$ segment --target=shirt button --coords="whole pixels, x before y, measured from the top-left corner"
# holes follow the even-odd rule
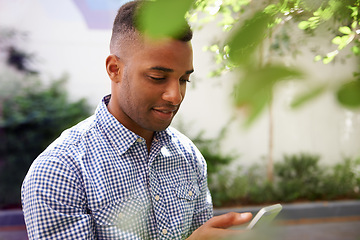
[[[155,198],[156,201],[159,201],[160,197],[159,195],[156,195]]]
[[[136,141],[136,142],[141,143],[143,140],[140,138],[139,137]]]
[[[168,233],[167,229],[163,229],[162,232],[163,235],[166,235]]]
[[[190,197],[194,194],[192,193],[194,192],[190,191],[188,193]]]

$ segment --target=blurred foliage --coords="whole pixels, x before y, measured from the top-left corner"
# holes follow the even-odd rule
[[[295,69],[290,68],[280,65],[267,65],[260,68],[253,69],[250,65],[244,77],[245,81],[239,81],[234,87],[234,100],[237,106],[245,108],[249,113],[248,118],[246,124],[249,125],[255,120],[264,109],[268,103],[272,100],[272,90],[278,82],[296,77],[301,77],[301,72]]]
[[[20,188],[23,180],[32,162],[54,139],[58,137],[63,130],[71,126],[90,115],[88,104],[83,100],[72,102],[69,100],[64,87],[65,78],[60,79],[52,82],[50,86],[45,87],[37,77],[22,75],[20,81],[26,82],[17,86],[16,92],[3,94],[9,96],[1,99],[0,126],[0,184],[0,207],[18,207],[20,203]],[[1,81],[17,81],[6,76],[1,76]],[[2,88],[1,91],[11,90]]]
[[[146,1],[142,5],[142,7],[138,13],[137,22],[138,28],[154,38],[168,37],[169,36],[176,38],[179,33],[185,28],[186,22],[184,17],[186,13],[191,6],[193,0],[184,0],[178,1],[170,0],[158,0],[156,1]]]
[[[20,48],[19,46],[22,46],[22,43],[28,41],[28,33],[22,32],[12,29],[2,27],[0,30],[0,58],[3,54],[5,59],[0,59],[3,61],[9,66],[13,68],[19,72],[27,74],[35,74],[38,72],[34,70],[30,66],[34,59],[34,54],[28,52]]]
[[[186,135],[190,137],[192,141],[200,151],[207,163],[207,172],[209,177],[208,180],[210,184],[214,178],[212,177],[215,175],[224,167],[229,165],[232,162],[239,157],[236,153],[224,154],[221,150],[221,142],[225,137],[227,133],[227,125],[221,129],[217,136],[213,138],[206,137],[204,131],[196,132],[194,135],[194,131],[188,128],[189,125],[182,122],[178,121],[176,128]]]
[[[292,201],[304,198],[310,200],[314,200],[321,197],[321,188],[320,183],[323,173],[319,165],[319,161],[320,157],[315,155],[306,154],[302,154],[296,155],[284,156],[283,162],[275,163],[275,174],[277,178],[279,195],[282,196],[282,201]]]
[[[226,37],[220,43],[216,43],[206,48],[216,54],[216,62],[220,68],[212,72],[212,76],[217,76],[233,70],[239,70],[243,76],[257,76],[256,78],[240,77],[238,83],[242,88],[237,87],[234,92],[236,106],[245,107],[248,114],[246,125],[251,124],[270,102],[276,85],[277,81],[299,79],[303,76],[302,71],[293,66],[288,66],[284,63],[280,63],[273,60],[276,55],[281,56],[298,50],[289,47],[289,42],[298,40],[298,36],[292,36],[292,27],[295,25],[310,37],[316,34],[316,31],[327,31],[336,49],[324,55],[318,54],[313,59],[317,61],[322,61],[326,64],[331,62],[339,53],[347,47],[351,47],[352,54],[356,57],[360,56],[360,40],[359,14],[360,0],[346,0],[342,1],[334,0],[311,1],[307,0],[271,0],[263,2],[246,0],[194,0],[178,1],[156,0],[154,5],[157,8],[149,8],[139,19],[146,19],[147,26],[162,26],[148,29],[147,33],[153,36],[166,35],[181,30],[181,18],[187,17],[191,21],[200,25],[212,21],[216,21],[221,25]],[[359,88],[359,74],[354,73],[354,79],[341,79],[337,87],[330,87],[328,83],[309,89],[294,100],[293,107],[298,107],[311,100],[328,90],[335,92],[339,103],[348,108],[360,108],[360,94],[356,94]],[[267,74],[268,69],[276,70],[276,74]],[[245,93],[242,98],[240,102],[236,97]],[[165,19],[172,19],[172,22]],[[176,8],[172,5],[176,3]]]
[[[27,50],[23,50],[17,46],[21,46],[25,49],[23,43],[28,40],[28,34],[11,29],[0,28],[0,65],[1,69],[0,78],[0,208],[4,208],[19,207],[21,202],[20,198],[21,184],[32,162],[54,139],[58,137],[63,130],[71,126],[90,115],[90,108],[85,100],[71,101],[68,96],[65,88],[66,76],[51,81],[49,85],[43,84],[39,74],[35,71],[31,69],[30,65],[34,60],[35,55],[27,53]]]
[[[347,158],[341,163],[336,165],[331,169],[331,173],[326,175],[323,179],[322,185],[320,186],[326,194],[322,193],[323,197],[327,199],[333,199],[339,196],[346,196],[350,194],[356,196],[360,199],[360,159],[355,160],[349,159],[351,158]]]
[[[266,179],[266,169],[265,165],[255,164],[247,169],[240,167],[236,169],[223,169],[219,171],[217,175],[213,175],[214,178],[209,185],[215,207],[243,205],[248,204],[269,204],[279,202],[290,202],[320,200],[360,199],[360,159],[345,159],[340,163],[333,166],[325,166],[320,164],[320,157],[316,155],[300,153],[301,154],[285,155],[283,159],[275,163],[275,181],[271,183]]]
[[[203,136],[203,132],[200,132],[198,135],[193,138],[192,139],[193,143],[195,144],[206,160],[207,164],[207,171],[209,176],[214,175],[212,174],[217,174],[220,169],[224,166],[229,165],[232,161],[236,159],[236,155],[232,154],[222,154],[220,150],[220,146],[221,138],[209,139],[208,139]],[[211,182],[211,178],[209,178],[209,182]]]

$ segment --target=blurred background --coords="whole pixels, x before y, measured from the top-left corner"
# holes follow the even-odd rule
[[[189,136],[198,146],[208,161],[209,183],[216,207],[244,206],[277,202],[289,203],[309,201],[340,200],[358,200],[360,181],[360,111],[358,101],[359,91],[359,48],[358,1],[344,1],[346,20],[339,12],[344,6],[336,5],[334,1],[320,1],[315,4],[308,1],[273,1],[267,4],[248,1],[212,1],[199,1],[188,16],[194,31],[193,45],[195,71],[188,87],[186,97],[173,125]],[[20,208],[20,188],[22,180],[35,157],[66,128],[92,114],[102,97],[110,93],[110,83],[105,68],[105,60],[109,53],[112,22],[118,8],[126,1],[116,0],[0,0],[0,209]],[[257,43],[254,58],[241,59],[237,62],[223,63],[233,52],[228,53],[227,43],[235,49],[236,29],[249,38],[242,44]],[[267,12],[276,26],[269,24],[262,30],[260,37],[252,32],[246,33],[246,25],[256,27],[254,15],[260,10]],[[256,79],[249,69],[264,73],[254,87],[246,84],[246,80]],[[277,68],[287,79],[279,82],[274,73]],[[268,72],[260,70],[270,65],[275,67]],[[237,99],[240,94],[249,95],[249,99]],[[341,95],[344,88],[346,96],[356,96],[349,100]],[[260,95],[261,104],[252,99],[256,95]],[[266,80],[272,81],[271,87],[267,85]]]
[[[189,0],[175,1],[169,7],[161,0],[156,11],[151,13],[154,19],[165,16],[164,11],[169,12],[168,16],[177,16],[178,9],[191,9],[187,15],[194,30],[193,45],[195,71],[188,87],[185,100],[172,125],[191,137],[208,162],[209,186],[212,194],[216,214],[231,209],[256,212],[260,206],[279,202],[283,204],[287,227],[283,229],[284,239],[349,239],[358,239],[360,184],[360,100],[359,59],[360,53],[359,0],[338,1],[334,0],[313,1],[307,0],[253,1]],[[0,239],[27,239],[21,212],[20,187],[29,167],[38,154],[64,130],[92,114],[103,96],[110,93],[110,82],[105,69],[105,60],[109,53],[112,22],[118,9],[126,0],[0,0]],[[170,26],[176,19],[161,22]]]

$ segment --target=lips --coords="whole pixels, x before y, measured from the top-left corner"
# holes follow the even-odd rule
[[[162,120],[167,121],[171,120],[175,114],[177,110],[177,108],[154,108],[152,109],[156,116],[158,118]]]

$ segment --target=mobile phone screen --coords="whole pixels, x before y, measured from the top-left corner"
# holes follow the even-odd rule
[[[280,204],[276,204],[266,207],[262,208],[256,215],[252,220],[247,227],[247,229],[251,229],[260,227],[264,227],[270,224],[272,221],[279,213],[282,209],[282,205]]]

